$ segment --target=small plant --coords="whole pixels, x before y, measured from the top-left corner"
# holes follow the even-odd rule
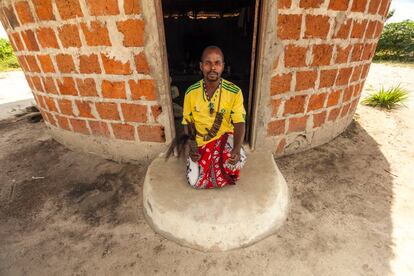
[[[388,109],[392,109],[402,105],[404,105],[404,103],[408,98],[408,91],[404,88],[400,87],[400,85],[390,87],[387,91],[383,87],[378,91],[369,95],[369,96],[363,99],[362,104],[371,106],[376,107],[380,107]]]

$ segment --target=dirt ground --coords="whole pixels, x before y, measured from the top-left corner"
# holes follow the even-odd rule
[[[142,211],[142,185],[148,164],[120,164],[94,156],[70,151],[51,139],[42,123],[30,124],[24,121],[15,122],[11,119],[0,121],[0,275],[348,275],[414,275],[414,264],[411,257],[414,253],[414,144],[414,115],[412,106],[389,112],[359,105],[354,121],[346,131],[330,143],[305,152],[277,159],[277,163],[287,181],[291,195],[290,213],[287,220],[278,233],[250,247],[223,253],[205,253],[180,246],[155,233],[145,221]],[[376,76],[367,82],[367,90],[378,85],[377,71]],[[414,79],[414,69],[408,69],[407,73]]]

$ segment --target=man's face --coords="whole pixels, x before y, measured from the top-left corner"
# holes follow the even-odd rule
[[[200,62],[200,70],[202,71],[204,78],[208,81],[215,81],[219,80],[224,69],[224,63],[223,59],[221,55],[218,51],[210,51],[205,54],[202,62]]]

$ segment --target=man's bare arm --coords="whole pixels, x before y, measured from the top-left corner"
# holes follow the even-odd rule
[[[230,164],[234,164],[239,160],[240,156],[240,152],[244,138],[245,132],[245,124],[244,122],[242,123],[235,123],[234,126],[234,144],[233,149],[231,153],[231,157],[229,159]]]

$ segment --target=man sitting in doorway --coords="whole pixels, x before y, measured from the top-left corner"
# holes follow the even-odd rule
[[[185,134],[194,133],[197,146],[190,146],[190,151],[187,163],[187,178],[190,185],[196,189],[213,188],[219,188],[233,184],[239,179],[240,170],[246,161],[246,156],[242,147],[245,131],[245,117],[246,113],[243,104],[243,95],[241,89],[232,83],[221,78],[224,67],[224,56],[220,48],[216,46],[209,46],[203,52],[201,57],[200,68],[204,78],[187,89],[184,100],[183,122]]]

